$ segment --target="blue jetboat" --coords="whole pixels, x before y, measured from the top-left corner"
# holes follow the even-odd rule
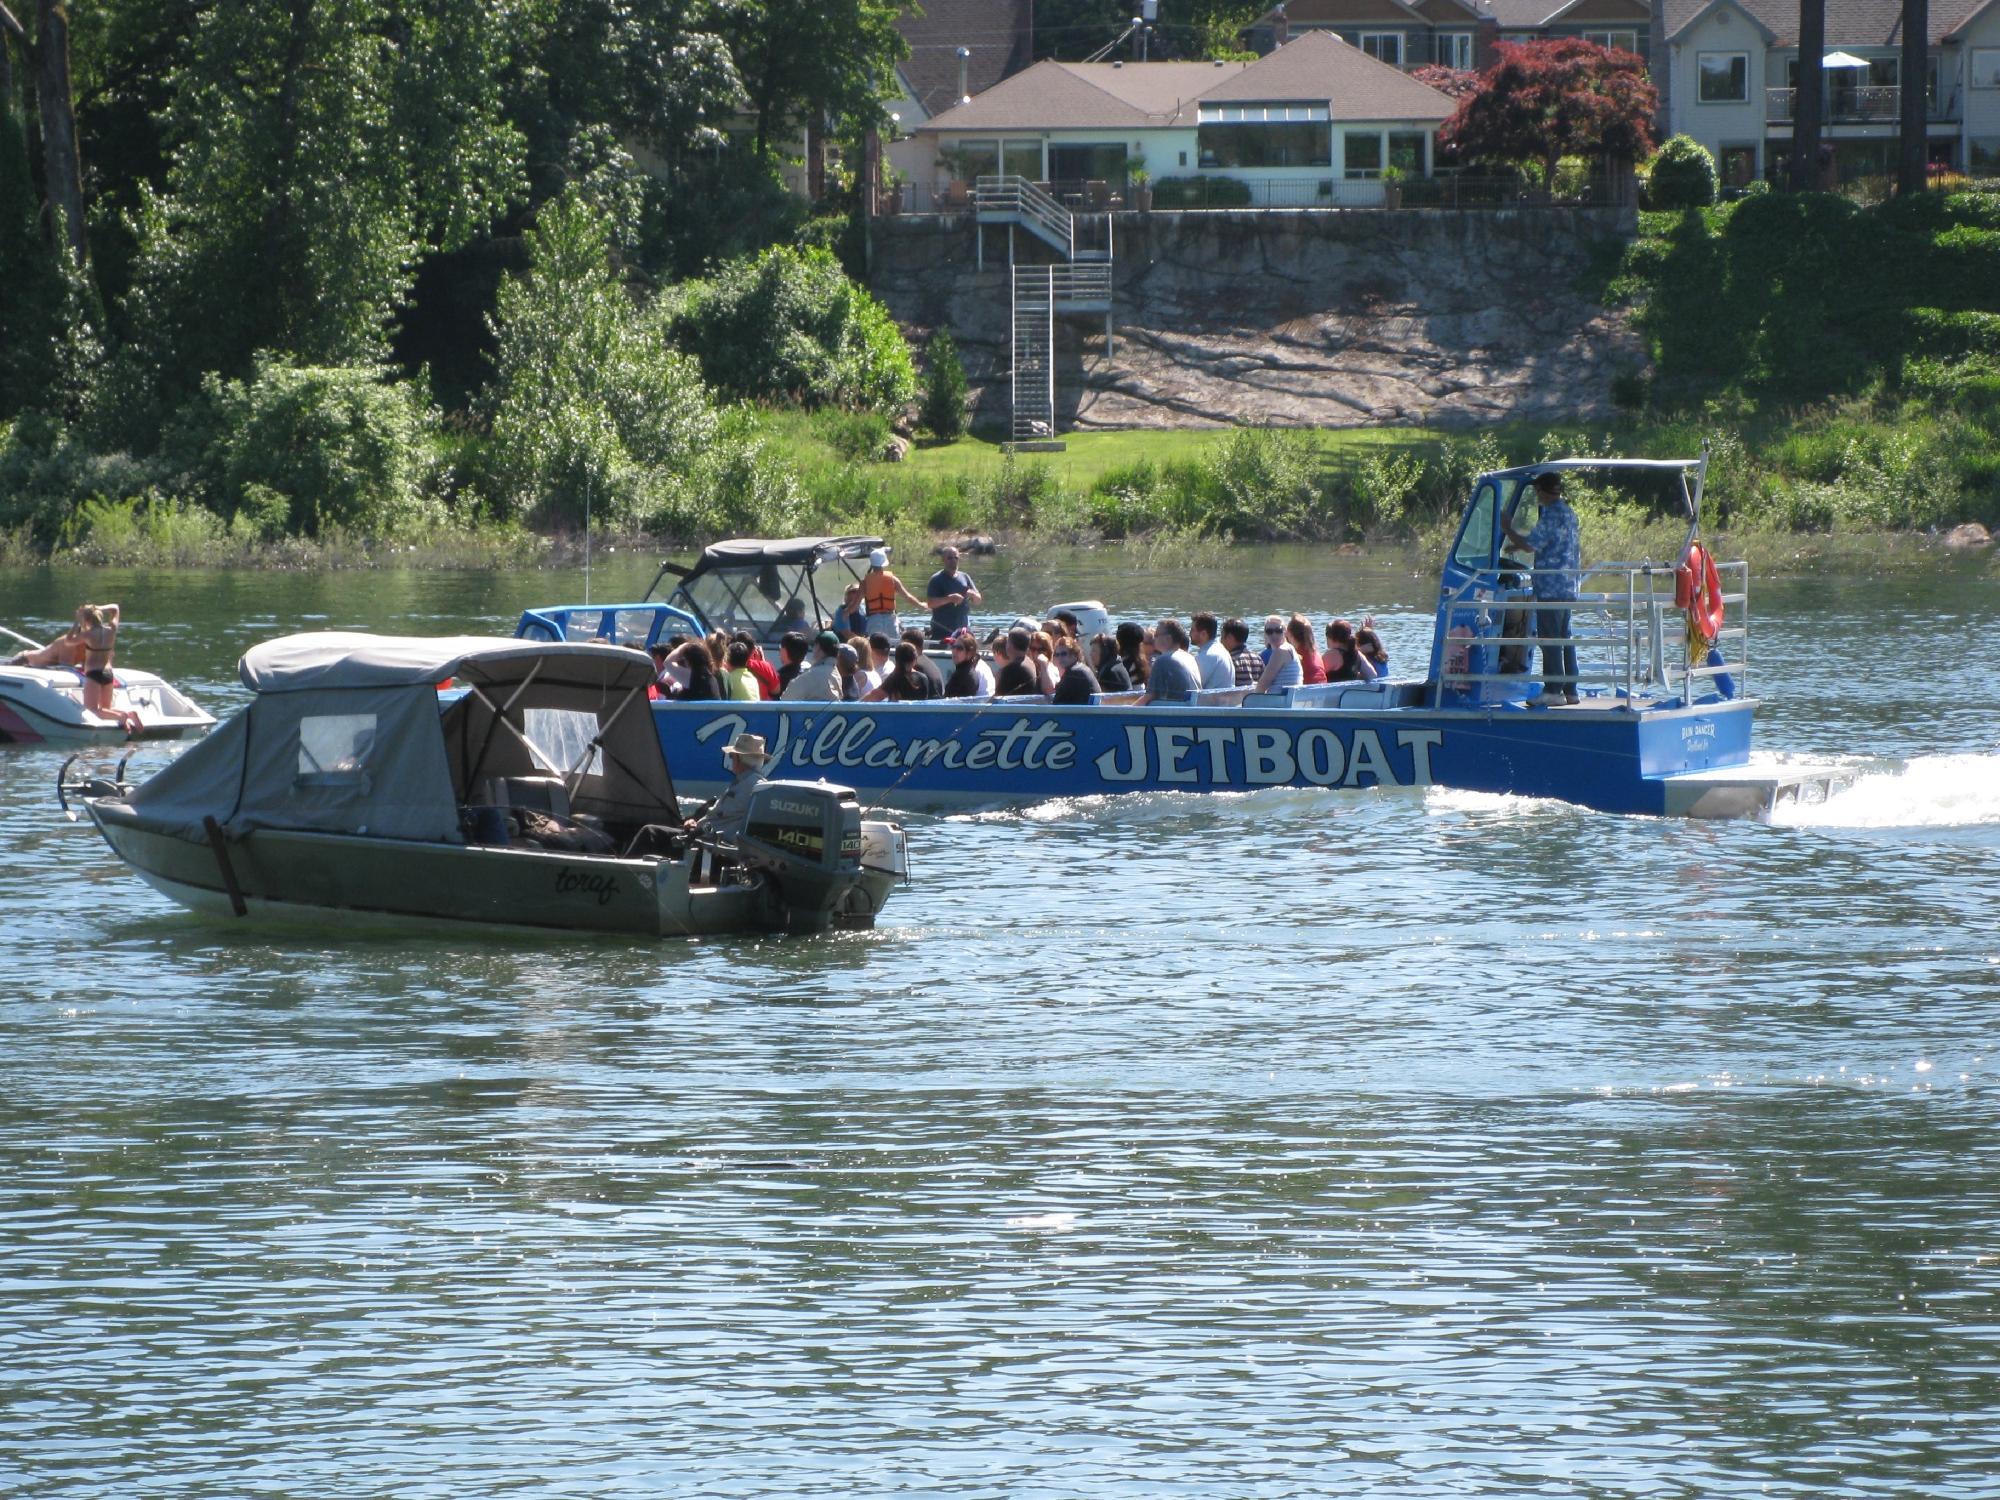
[[[1421,678],[1305,686],[1261,694],[1240,689],[1202,693],[1192,705],[1144,705],[1113,695],[1059,708],[1038,697],[871,703],[657,702],[653,710],[669,759],[688,793],[711,796],[723,785],[722,748],[741,731],[763,735],[779,775],[838,779],[869,804],[941,812],[1142,791],[1219,792],[1282,786],[1349,788],[1436,786],[1559,799],[1614,813],[1723,817],[1753,815],[1784,799],[1819,800],[1847,780],[1838,768],[1748,769],[1756,702],[1749,694],[1748,565],[1712,562],[1699,538],[1707,455],[1695,460],[1564,459],[1480,475],[1442,569],[1428,672]],[[651,602],[530,609],[517,626],[520,636],[648,643],[679,630],[747,628],[763,639],[814,568],[815,538],[783,543],[733,543],[703,559],[705,609]],[[1680,546],[1669,561],[1585,562],[1574,600],[1533,600],[1533,564],[1508,554],[1508,530],[1527,532],[1536,503],[1533,481],[1554,471],[1635,494],[1671,521]],[[1577,703],[1543,697],[1536,606],[1571,609]],[[845,538],[818,543],[829,562],[853,544]]]

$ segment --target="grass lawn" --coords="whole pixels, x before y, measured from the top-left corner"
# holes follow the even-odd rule
[[[1064,452],[1022,454],[1021,459],[1048,466],[1058,483],[1069,489],[1084,490],[1109,470],[1141,462],[1158,464],[1193,461],[1228,438],[1231,428],[1117,430],[1064,433]],[[1003,440],[987,435],[967,435],[947,444],[921,439],[904,462],[913,477],[946,480],[996,469],[1003,459]],[[1368,429],[1318,429],[1317,438],[1328,459],[1334,460],[1360,449],[1377,446],[1414,447],[1428,444],[1439,435],[1422,428],[1372,428]]]

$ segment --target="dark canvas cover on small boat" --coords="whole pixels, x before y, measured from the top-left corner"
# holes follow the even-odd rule
[[[258,693],[251,705],[134,792],[129,804],[159,826],[189,838],[201,838],[204,817],[213,816],[233,834],[279,828],[442,842],[461,840],[460,807],[480,801],[492,778],[557,774],[568,779],[571,810],[632,821],[678,821],[678,805],[645,697],[652,666],[643,654],[605,646],[465,638],[431,639],[324,634],[291,637],[256,648],[242,661],[241,676]],[[468,691],[441,711],[438,685],[454,675]]]

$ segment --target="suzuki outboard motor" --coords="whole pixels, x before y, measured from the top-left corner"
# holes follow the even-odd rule
[[[831,924],[834,912],[861,877],[861,813],[853,790],[822,783],[772,780],[761,783],[753,793],[745,831],[736,844],[746,864],[763,873],[788,929],[795,933],[819,932]]]

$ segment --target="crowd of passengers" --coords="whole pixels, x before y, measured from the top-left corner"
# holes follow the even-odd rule
[[[1261,693],[1317,683],[1368,681],[1387,675],[1388,656],[1371,618],[1358,627],[1338,618],[1326,625],[1322,645],[1311,623],[1300,615],[1266,617],[1258,643],[1245,621],[1198,611],[1185,626],[1171,617],[1149,625],[1128,622],[1084,640],[1074,616],[1062,611],[1044,621],[1022,620],[982,641],[964,624],[948,634],[949,671],[926,654],[926,634],[912,627],[894,636],[882,630],[786,632],[773,664],[749,632],[715,633],[703,640],[675,635],[652,648],[657,674],[654,696],[684,700],[897,701],[1035,696],[1058,705],[1087,703],[1100,695],[1136,695],[1138,704],[1192,701],[1197,692],[1238,689]]]

